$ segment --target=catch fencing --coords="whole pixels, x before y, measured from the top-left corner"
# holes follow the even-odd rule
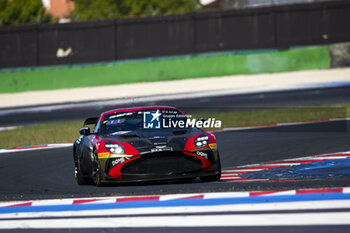
[[[5,27],[0,28],[0,68],[39,66],[101,62],[153,57],[193,54],[220,51],[264,49],[287,49],[292,46],[328,44],[337,42],[350,41],[350,1],[334,1],[329,2],[253,8],[216,12],[210,12],[180,15],[124,19],[104,21],[46,25],[36,25]]]

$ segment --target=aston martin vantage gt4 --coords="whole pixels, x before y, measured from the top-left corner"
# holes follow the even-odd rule
[[[171,180],[199,178],[203,181],[215,181],[220,179],[221,173],[220,159],[215,136],[212,134],[194,126],[194,121],[189,119],[179,110],[173,107],[161,106],[154,106],[150,107],[125,108],[104,112],[98,117],[93,117],[86,119],[83,126],[79,131],[81,135],[73,144],[73,155],[76,181],[79,185],[90,184],[100,186],[106,183]],[[92,125],[91,130],[88,125]]]

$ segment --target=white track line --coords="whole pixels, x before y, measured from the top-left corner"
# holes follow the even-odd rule
[[[41,145],[30,147],[13,148],[1,149],[0,150],[0,154],[3,153],[10,153],[26,151],[41,150],[48,149],[63,148],[68,147],[72,147],[73,143],[59,143],[55,144]]]
[[[41,229],[53,228],[57,229],[68,228],[122,228],[126,227],[130,228],[153,227],[206,227],[229,226],[290,226],[313,225],[350,225],[350,212],[331,213],[315,213],[281,214],[256,214],[240,215],[236,214],[228,215],[215,215],[193,216],[175,216],[153,217],[131,217],[125,218],[113,217],[103,218],[63,219],[27,220],[7,221],[5,224],[0,222],[0,229],[28,228]]]
[[[6,127],[0,127],[0,132],[3,131],[7,131],[16,129],[20,127],[21,126],[10,126]]]
[[[232,204],[207,206],[188,206],[166,207],[129,208],[118,208],[112,209],[90,210],[68,211],[37,212],[24,212],[14,213],[0,214],[0,219],[19,218],[30,218],[53,217],[89,216],[104,216],[113,215],[117,216],[126,215],[153,214],[163,214],[167,213],[172,214],[184,213],[182,214],[211,212],[214,213],[232,211],[236,212],[257,211],[300,210],[334,209],[350,208],[350,200],[330,200],[326,201],[305,201],[265,203]],[[0,221],[0,228],[4,227],[2,221]]]

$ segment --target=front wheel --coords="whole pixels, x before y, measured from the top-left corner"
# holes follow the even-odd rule
[[[75,152],[74,161],[75,176],[76,182],[77,180],[78,185],[87,185],[91,183],[91,182],[88,178],[84,177],[82,173],[80,168],[81,164],[77,154]]]
[[[92,176],[94,183],[97,187],[100,187],[104,185],[101,183],[102,177],[101,172],[101,168],[100,164],[98,160],[98,156],[96,151],[94,151],[93,158]]]
[[[218,162],[217,160],[218,166],[217,171],[218,173],[214,175],[210,176],[205,176],[200,178],[202,182],[208,182],[215,181],[219,181],[221,177],[221,164],[219,154],[218,157]]]

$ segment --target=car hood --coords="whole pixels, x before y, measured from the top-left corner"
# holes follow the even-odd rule
[[[113,134],[103,136],[103,140],[109,140],[121,142],[127,142],[135,148],[141,153],[144,153],[158,151],[183,151],[187,140],[187,138],[194,136],[204,131],[195,128],[190,128],[186,129],[171,129],[163,130],[165,129],[151,130],[123,131],[120,131]]]

